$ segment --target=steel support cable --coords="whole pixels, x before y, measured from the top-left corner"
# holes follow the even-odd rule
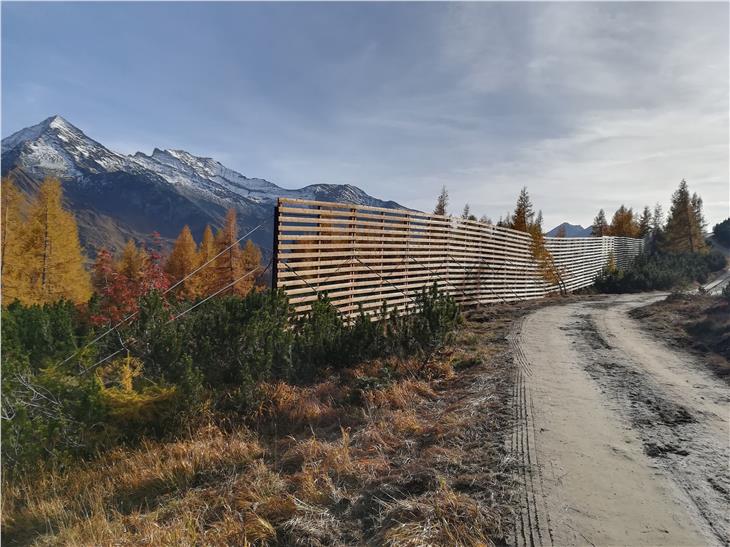
[[[484,262],[484,260],[482,257],[480,264],[484,263],[487,267],[492,269],[496,273],[501,273],[506,269],[507,263],[519,269],[520,268],[505,257],[504,259],[506,263],[500,268],[495,268],[488,263]],[[525,298],[516,293],[507,284],[508,290],[519,301]],[[507,301],[503,298],[503,302]]]
[[[469,268],[455,259],[450,255],[446,256],[451,259],[455,263],[463,268],[466,274],[470,273],[469,272]],[[500,295],[490,288],[486,287],[490,292],[502,301],[502,303],[508,302]],[[488,266],[489,268],[489,264],[485,262],[483,257],[479,260],[478,266],[473,266],[472,271],[478,267],[481,269],[482,264]],[[483,286],[481,280],[479,280],[479,287]],[[513,294],[517,295],[513,291]]]
[[[243,236],[221,251],[216,255],[171,286],[162,293],[164,295],[172,290],[199,271],[208,265],[242,240],[250,235],[262,226],[260,224]],[[80,348],[76,350],[68,357],[62,361],[55,365],[60,366],[66,363],[80,352],[97,342],[137,315],[138,311],[136,311],[121,320],[104,332]]]
[[[281,263],[287,268],[316,294],[319,296],[320,293],[327,293],[317,288],[312,285],[293,268],[286,262]],[[354,256],[350,256],[338,265],[338,267],[332,272],[328,276],[321,280],[321,282],[327,281],[329,279],[346,264],[353,261]]]
[[[313,286],[294,269],[287,263],[283,262],[282,264],[290,270],[297,277],[307,285],[318,297],[320,293],[326,293],[326,291],[321,291]],[[354,259],[371,271],[377,276],[388,283],[388,280],[383,277],[358,258],[353,255],[344,261],[341,265],[350,262]],[[394,286],[400,293],[409,298],[416,304],[418,303],[409,295],[405,293],[400,289],[398,287]],[[401,264],[406,260],[403,259],[395,265]],[[330,274],[325,280],[332,276]]]
[[[205,302],[244,279],[261,268],[260,267],[256,267],[215,292],[172,318],[165,323],[165,325],[169,324],[183,316]],[[86,373],[123,351],[129,351],[127,345],[137,340],[133,337],[132,337],[123,342],[120,336],[120,343],[122,347],[113,353],[108,355],[82,371],[78,375],[80,376]],[[270,260],[268,266],[261,271],[262,274],[267,271],[271,264],[271,260]]]
[[[283,262],[282,264],[290,270],[298,278],[306,284],[318,297],[321,291],[313,286],[303,277],[287,263]]]
[[[166,325],[172,322],[185,315],[189,312],[226,290],[232,287],[237,283],[241,281],[249,276],[253,273],[260,269],[260,267],[256,267],[223,287],[219,289],[213,293],[184,311],[173,317],[164,324]],[[262,270],[262,273],[264,273],[268,267]]]
[[[370,266],[360,260],[360,257],[354,256],[355,260],[357,260],[360,264],[364,266],[381,279],[394,288],[403,295],[410,299],[417,307],[418,303],[410,294],[405,292],[397,286],[381,275],[377,271],[373,270]]]
[[[415,263],[420,266],[425,268],[432,274],[437,278],[437,285],[439,281],[440,274],[427,266],[413,257],[408,257]],[[443,281],[447,288],[451,285],[451,289],[460,291],[468,299],[468,295],[461,289],[447,279]]]

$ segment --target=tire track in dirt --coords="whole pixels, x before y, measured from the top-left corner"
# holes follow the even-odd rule
[[[709,471],[722,465],[717,441],[707,449],[705,462],[674,474],[670,468],[689,460],[679,444],[699,439],[694,449],[700,458],[707,438],[693,431],[706,415],[686,408],[666,390],[665,382],[650,379],[649,369],[662,366],[661,359],[641,364],[615,348],[611,331],[596,326],[591,314],[605,315],[604,311],[624,304],[625,298],[614,297],[595,301],[585,301],[544,308],[516,322],[508,340],[514,364],[513,401],[513,427],[509,449],[514,466],[513,478],[521,488],[511,541],[517,546],[578,545],[684,545],[727,544],[722,511],[728,506],[728,488],[721,469],[713,481]],[[647,342],[631,338],[631,343],[637,346]]]
[[[616,409],[639,434],[644,446],[644,452],[680,486],[720,543],[727,546],[730,542],[730,466],[728,462],[730,455],[730,432],[726,411],[724,427],[715,427],[720,420],[711,407],[692,405],[692,397],[682,398],[673,390],[675,386],[643,369],[638,357],[613,344],[622,342],[611,333],[610,316],[586,314],[582,316],[581,330],[585,333],[597,356],[597,360],[583,364],[586,370],[613,402]],[[722,399],[723,386],[707,373],[705,378],[692,368],[692,356],[687,356],[687,360],[682,363],[687,379],[694,379],[693,386],[681,386],[683,391],[695,391],[699,388],[706,394],[699,399]],[[724,429],[725,436],[725,448],[715,434]],[[665,356],[665,367],[671,367],[672,352]],[[730,393],[724,389],[726,399]]]
[[[514,544],[531,547],[553,545],[552,531],[550,525],[550,518],[544,490],[544,483],[535,444],[536,431],[533,417],[534,407],[531,394],[525,378],[531,375],[530,363],[525,357],[513,333],[509,338],[510,347],[514,360],[513,414],[514,418],[513,435],[514,440],[511,453],[516,466],[514,481],[522,486],[518,514],[515,524]],[[519,534],[517,528],[517,519],[519,523]]]

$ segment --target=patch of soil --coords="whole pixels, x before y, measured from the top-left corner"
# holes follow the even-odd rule
[[[661,301],[631,311],[630,315],[634,318],[640,320],[643,327],[656,334],[675,347],[687,349],[701,355],[709,368],[719,377],[730,383],[730,302],[721,297],[704,295],[674,294]]]

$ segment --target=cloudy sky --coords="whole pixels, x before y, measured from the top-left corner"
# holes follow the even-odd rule
[[[544,211],[547,229],[564,220],[589,225],[600,206],[613,211],[621,202],[636,208],[659,201],[665,204],[682,177],[704,197],[707,218],[712,224],[728,216],[729,4],[631,3],[482,3],[234,4],[158,3],[32,4],[2,3],[2,136],[58,113],[110,148],[127,153],[163,148],[180,148],[216,159],[246,175],[262,177],[291,188],[317,182],[356,184],[375,196],[430,210],[442,185],[448,186],[455,214],[469,201],[473,211],[496,219],[511,207],[520,188],[527,185],[536,205]]]

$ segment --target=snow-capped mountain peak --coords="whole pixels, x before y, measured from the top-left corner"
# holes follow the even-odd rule
[[[184,150],[155,148],[150,156],[137,152],[131,159],[147,169],[151,170],[172,184],[186,186],[217,195],[223,192],[230,192],[255,201],[271,201],[286,191],[274,184],[263,179],[249,178],[233,170],[228,168],[212,158],[195,156]]]
[[[46,176],[53,176],[62,179],[66,199],[79,220],[81,241],[89,249],[104,246],[123,245],[128,236],[145,240],[153,230],[171,242],[186,224],[199,237],[207,224],[219,227],[228,208],[233,207],[238,211],[240,227],[263,226],[253,237],[266,249],[271,246],[273,227],[273,210],[277,197],[286,197],[343,202],[384,207],[400,207],[395,203],[378,200],[355,186],[332,184],[315,184],[299,189],[284,189],[264,179],[247,177],[209,157],[197,156],[184,150],[155,148],[150,155],[140,152],[129,156],[113,152],[88,136],[61,116],[52,116],[38,124],[21,130],[2,140],[2,176],[12,174],[22,190],[30,194]]]
[[[11,153],[17,156],[19,163],[32,172],[64,178],[78,178],[82,172],[96,173],[122,170],[127,164],[126,158],[109,150],[98,142],[90,138],[79,129],[60,116],[55,115],[35,125],[17,132],[2,140],[2,154]]]

